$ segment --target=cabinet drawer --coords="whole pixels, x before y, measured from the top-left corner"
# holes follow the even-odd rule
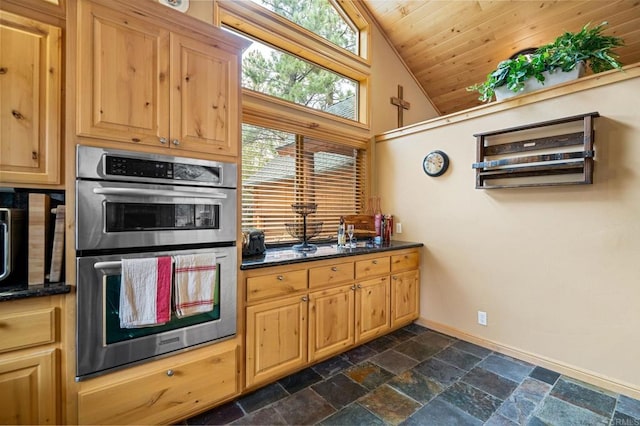
[[[307,270],[303,270],[289,271],[278,274],[274,274],[256,277],[247,278],[247,301],[254,301],[272,297],[288,295],[307,288]]]
[[[348,262],[332,265],[313,268],[309,269],[309,288],[315,288],[333,284],[337,284],[353,280],[354,278],[354,262]]]
[[[417,252],[404,253],[406,254],[393,255],[391,258],[391,271],[393,272],[412,269],[417,269],[419,265],[419,253]]]
[[[382,257],[365,260],[356,262],[355,267],[356,275],[356,279],[359,279],[389,273],[390,269],[390,259],[387,255],[386,257]]]
[[[161,424],[187,416],[237,392],[237,345],[232,349],[208,355],[190,362],[176,363],[175,367],[167,369],[159,369],[153,372],[114,384],[87,391],[81,391],[78,395],[79,424]]]
[[[0,340],[0,352],[4,352],[17,349],[44,344],[51,343],[56,340],[56,333],[55,308],[47,308],[39,310],[13,314],[9,315],[0,315],[0,331],[3,337]]]

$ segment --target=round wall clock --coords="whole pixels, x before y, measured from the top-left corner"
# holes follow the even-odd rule
[[[449,158],[447,154],[441,151],[437,150],[433,151],[426,155],[423,161],[423,169],[426,174],[430,176],[435,177],[439,176],[445,173],[448,168],[449,164]]]

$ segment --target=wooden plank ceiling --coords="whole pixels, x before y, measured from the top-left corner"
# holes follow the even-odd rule
[[[640,62],[640,0],[533,1],[527,0],[522,1],[410,0],[362,0],[371,14],[442,115],[481,105],[476,92],[467,92],[466,87],[484,80],[500,61],[525,48],[538,46],[552,42],[558,36],[566,31],[577,32],[586,24],[596,25],[604,21],[608,22],[604,34],[622,37],[626,45],[616,50],[623,65]]]

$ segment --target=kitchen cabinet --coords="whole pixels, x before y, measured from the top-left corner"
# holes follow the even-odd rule
[[[4,184],[60,184],[61,114],[61,81],[62,33],[61,28],[32,19],[0,10],[0,18],[3,22],[0,26],[0,181]]]
[[[204,153],[236,156],[238,152],[240,97],[239,74],[241,47],[219,29],[211,27],[208,36],[182,33],[177,26],[169,28],[152,21],[87,1],[83,1],[79,3],[78,40],[78,88],[77,135],[95,138]]]
[[[0,424],[59,424],[58,390],[59,376],[58,308],[51,297],[2,302],[2,313],[0,313],[0,328],[2,335],[0,342]]]
[[[246,377],[247,387],[259,383],[263,383],[284,375],[305,365],[307,361],[307,296],[302,295],[284,298],[248,307],[246,311],[247,319]]]
[[[417,249],[406,249],[397,253],[372,254],[339,259],[312,261],[301,264],[253,269],[244,272],[246,291],[246,386],[250,388],[275,380],[311,364],[342,352],[403,326],[418,318],[419,253]]]
[[[238,395],[238,346],[236,340],[231,340],[181,354],[177,356],[151,362],[140,367],[117,372],[82,383],[78,395],[78,424],[163,424],[181,420],[213,406],[218,402]]]

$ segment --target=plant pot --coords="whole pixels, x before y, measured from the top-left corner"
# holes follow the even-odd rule
[[[526,81],[523,89],[517,92],[514,92],[508,89],[506,85],[495,88],[495,96],[498,101],[522,94],[531,92],[569,81],[575,80],[581,77],[585,74],[585,63],[580,61],[574,69],[568,72],[564,72],[559,69],[554,70],[550,72],[546,71],[542,73],[545,78],[544,84],[533,78],[531,78]]]

